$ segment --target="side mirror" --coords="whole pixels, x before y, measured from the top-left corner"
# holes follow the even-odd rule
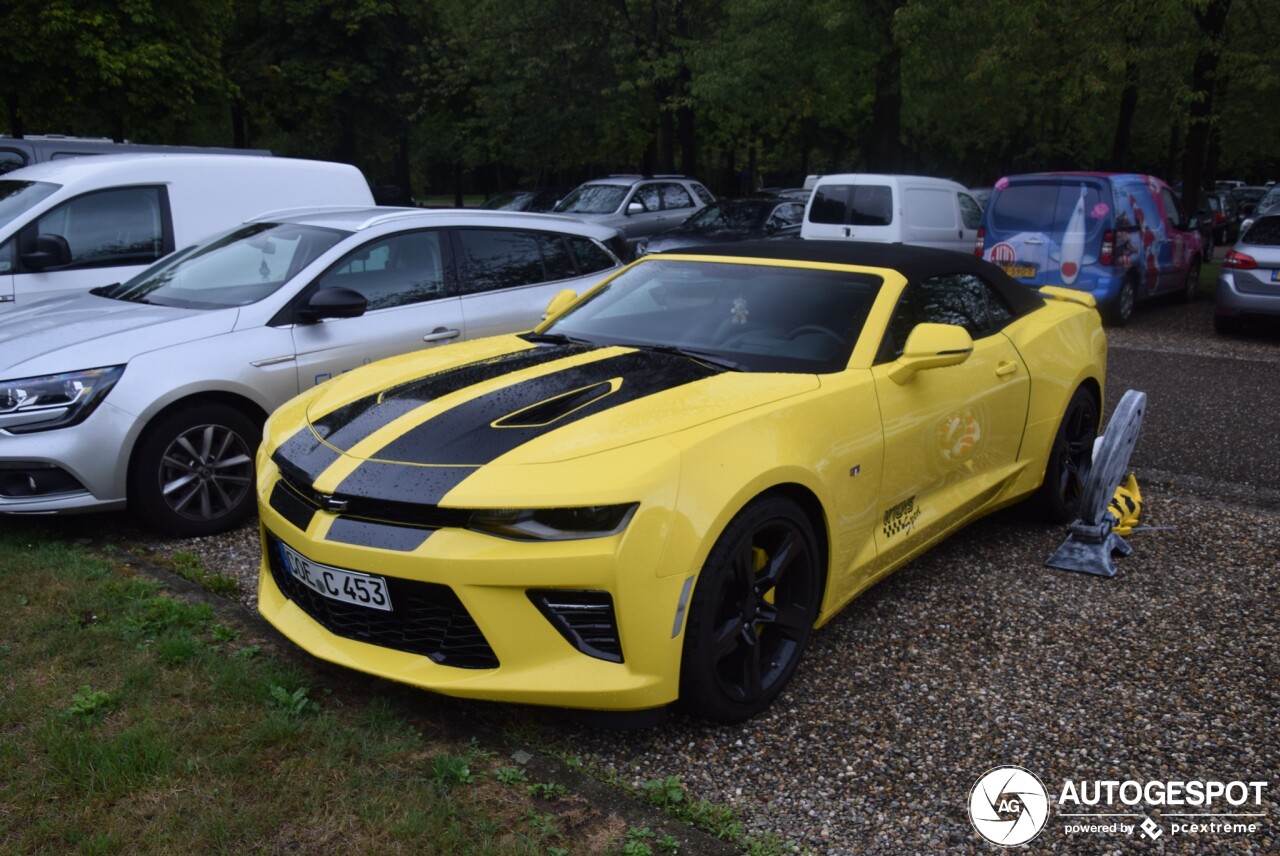
[[[629,216],[645,213],[646,209],[643,204],[637,201],[633,201],[628,204],[625,214]]]
[[[974,346],[972,338],[964,328],[956,325],[929,323],[917,324],[909,336],[902,355],[888,372],[889,378],[899,385],[904,385],[919,371],[961,364],[971,355]]]
[[[72,260],[69,244],[64,236],[55,234],[40,234],[35,237],[33,250],[22,254],[21,258],[24,266],[35,271],[42,271],[46,269],[70,264]]]
[[[367,308],[367,299],[362,295],[350,289],[338,287],[317,290],[304,304],[298,307],[295,314],[299,323],[314,323],[327,318],[349,318],[362,316]]]
[[[556,294],[549,302],[545,311],[542,317],[544,321],[554,318],[562,313],[570,305],[578,298],[576,292],[570,289],[563,289]]]

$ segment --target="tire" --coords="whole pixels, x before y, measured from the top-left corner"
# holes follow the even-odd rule
[[[1092,452],[1100,421],[1099,406],[1091,391],[1081,387],[1074,393],[1065,410],[1050,450],[1042,484],[1028,502],[1033,515],[1044,522],[1057,524],[1073,522],[1079,515],[1081,498],[1087,481],[1092,459]]]
[[[797,504],[782,496],[765,496],[748,505],[732,520],[716,542],[697,581],[685,632],[680,683],[681,704],[693,714],[728,724],[745,720],[766,709],[789,684],[808,642],[821,601],[823,575],[817,539],[810,521]]]
[[[203,536],[232,529],[244,522],[255,509],[254,456],[261,439],[261,426],[240,411],[224,404],[204,404],[170,413],[149,426],[134,455],[130,470],[129,503],[147,525],[162,532],[183,537]]]
[[[1188,303],[1194,302],[1198,294],[1200,273],[1201,269],[1201,262],[1197,259],[1192,262],[1187,271],[1186,280],[1180,296],[1183,302]]]
[[[1136,303],[1136,285],[1132,277],[1127,277],[1123,282],[1119,291],[1111,303],[1106,314],[1106,321],[1110,326],[1121,327],[1125,325],[1131,320]]]

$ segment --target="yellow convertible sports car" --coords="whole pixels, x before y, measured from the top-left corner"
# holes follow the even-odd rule
[[[257,464],[263,550],[258,608],[281,632],[316,657],[449,695],[602,710],[643,710],[680,701],[696,714],[722,721],[742,720],[768,707],[792,678],[811,633],[867,587],[956,529],[999,507],[1025,499],[1046,520],[1073,520],[1101,416],[1106,342],[1091,297],[1072,290],[1029,290],[989,263],[956,252],[850,242],[760,241],[644,257],[572,302],[562,293],[535,332],[479,340],[378,362],[332,380],[289,402],[271,417]]]

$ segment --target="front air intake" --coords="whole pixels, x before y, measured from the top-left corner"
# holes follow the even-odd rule
[[[607,592],[585,590],[528,590],[528,597],[547,619],[574,648],[592,657],[616,663],[624,662],[611,595]]]

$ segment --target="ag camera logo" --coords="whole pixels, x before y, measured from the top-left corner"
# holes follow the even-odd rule
[[[985,839],[1000,846],[1011,847],[1029,842],[1041,832],[1048,819],[1048,792],[1039,778],[1025,769],[1017,766],[1002,766],[993,768],[982,775],[972,788],[969,798],[969,816],[974,827]]]

